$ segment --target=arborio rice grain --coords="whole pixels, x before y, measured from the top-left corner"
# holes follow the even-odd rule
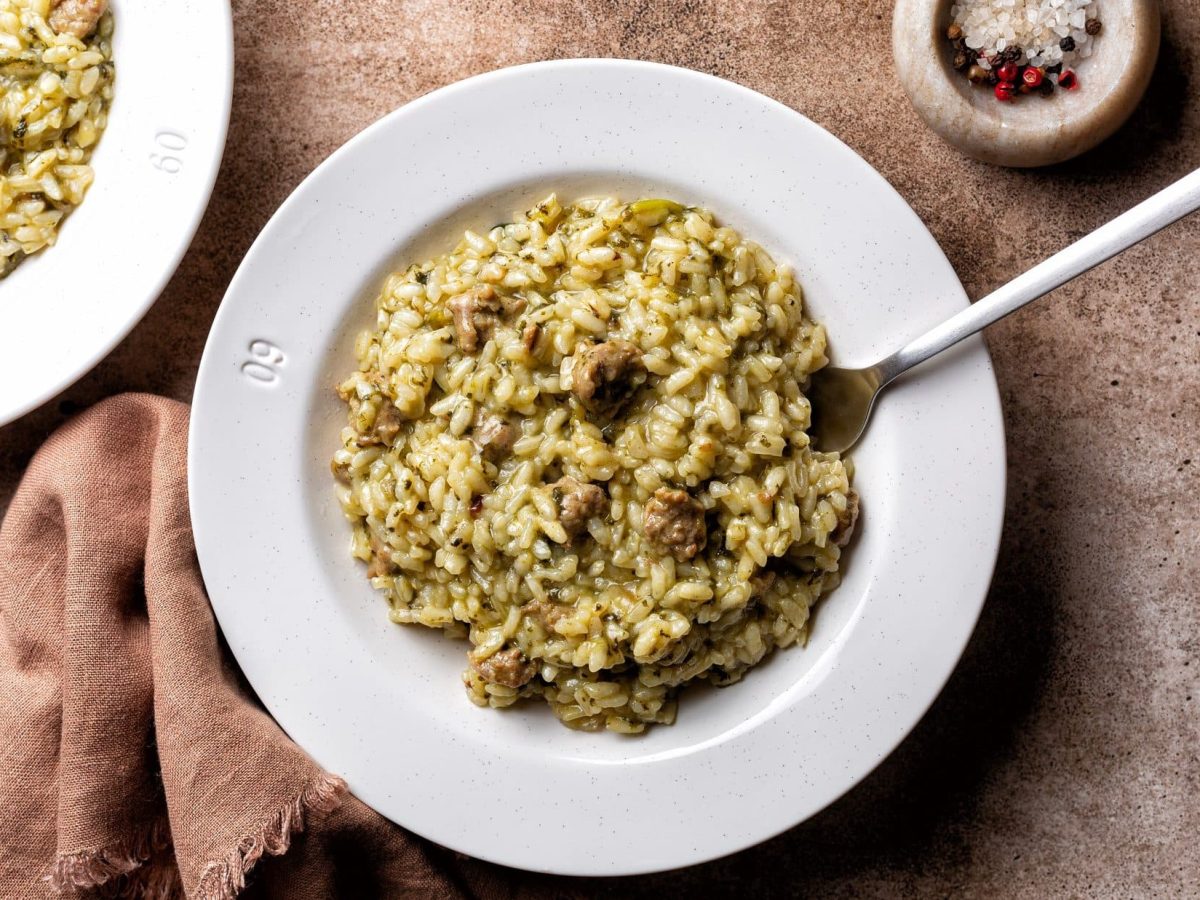
[[[376,323],[355,344],[360,368],[337,387],[350,413],[332,464],[343,509],[353,525],[352,549],[389,602],[393,621],[442,628],[470,639],[465,687],[475,704],[504,708],[522,697],[543,697],[562,721],[576,728],[639,732],[649,723],[674,721],[678,688],[693,680],[730,685],[773,649],[804,641],[811,607],[838,582],[838,562],[858,509],[848,460],[810,448],[806,379],[826,362],[824,328],[807,318],[792,272],[704,210],[661,200],[585,199],[564,208],[554,196],[484,234],[469,231],[451,252],[388,276],[376,301]]]

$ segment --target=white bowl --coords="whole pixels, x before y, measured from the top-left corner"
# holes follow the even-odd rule
[[[160,294],[189,245],[207,205],[223,151],[232,97],[232,25],[229,4],[212,0],[113,0],[115,89],[108,126],[91,158],[96,180],[81,205],[62,224],[57,244],[27,259],[0,284],[0,426],[53,397],[93,367],[133,328]]]
[[[844,583],[819,606],[809,646],[780,652],[729,689],[684,691],[676,723],[638,737],[570,732],[540,703],[495,712],[470,705],[459,682],[467,646],[425,629],[395,626],[348,550],[349,528],[335,500],[328,464],[346,415],[331,386],[353,367],[352,335],[372,319],[372,299],[386,271],[448,241],[465,226],[485,229],[554,189],[567,198],[593,192],[667,196],[705,205],[795,267],[815,316],[827,325],[840,363],[866,363],[966,305],[963,290],[937,244],[895,191],[852,151],[796,112],[742,87],[695,72],[645,63],[584,60],[535,64],[491,73],[435,92],[386,117],[338,151],[295,191],[252,246],[218,313],[200,368],[191,427],[190,480],[193,523],[201,566],[220,625],[252,686],[288,733],[368,804],[413,831],[468,854],[513,866],[576,875],[640,873],[700,862],[763,840],[815,813],[856,783],[895,747],[931,703],[956,663],[980,611],[998,547],[1004,496],[1004,445],[998,395],[985,348],[977,339],[892,389],[855,456],[864,511],[861,532],[847,559]]]

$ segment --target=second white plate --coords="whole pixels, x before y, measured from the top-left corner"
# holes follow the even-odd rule
[[[358,136],[321,166],[280,209],[247,256],[219,311],[200,369],[191,428],[191,505],[200,563],[221,628],[255,690],[290,735],[325,767],[343,775],[360,798],[400,824],[456,850],[507,865],[574,875],[641,873],[701,862],[763,840],[812,815],[860,780],[908,733],[942,687],[970,635],[985,596],[998,546],[1004,497],[1004,440],[996,386],[982,342],[974,340],[890,390],[855,457],[864,518],[840,588],[821,603],[808,646],[779,653],[728,690],[684,692],[676,724],[638,737],[571,732],[534,703],[499,712],[474,708],[460,688],[466,646],[423,629],[396,627],[347,548],[349,530],[336,504],[328,466],[345,413],[331,386],[353,367],[352,336],[368,322],[381,276],[470,226],[480,231],[553,190],[566,198],[593,192],[669,196],[708,207],[795,268],[815,317],[827,325],[835,358],[845,364],[867,363],[966,305],[963,289],[932,237],[892,188],[846,146],[792,110],[737,85],[685,70],[624,61],[569,61],[499,71],[446,88],[408,105]]]
[[[94,366],[136,325],[164,288],[194,236],[207,205],[223,153],[232,97],[233,50],[231,13],[226,0],[113,0],[115,85],[109,123],[91,159],[96,178],[82,204],[62,224],[57,244],[29,258],[0,283],[0,426],[53,397]]]

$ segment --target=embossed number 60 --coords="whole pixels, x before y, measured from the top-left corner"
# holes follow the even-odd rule
[[[249,351],[254,358],[243,363],[240,370],[247,378],[264,385],[275,384],[279,379],[279,369],[286,364],[286,356],[279,347],[268,341],[257,339],[250,342]]]
[[[155,141],[159,148],[172,152],[163,154],[157,153],[150,153],[151,164],[165,173],[174,175],[183,168],[183,161],[180,155],[188,145],[188,140],[183,134],[167,130],[156,133]]]

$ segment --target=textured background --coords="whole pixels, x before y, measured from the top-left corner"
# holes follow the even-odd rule
[[[1010,469],[1007,519],[996,578],[978,630],[949,685],[911,737],[853,792],[814,819],[756,849],[681,873],[601,885],[612,896],[672,896],[683,883],[693,891],[749,896],[1066,895],[1104,897],[1200,895],[1200,422],[1200,219],[1198,215],[1149,241],[988,332],[1004,404]],[[1200,164],[1200,21],[1191,0],[1164,2],[1164,43],[1157,72],[1141,109],[1114,139],[1077,161],[1039,172],[1006,171],[965,160],[925,131],[896,84],[890,58],[890,3],[790,2],[426,2],[237,0],[234,110],[225,162],[197,240],[160,301],[114,354],[61,397],[0,432],[0,512],[36,447],[70,413],[118,391],[145,390],[188,399],[211,318],[240,258],[279,202],[332,150],[385,112],[435,87],[500,66],[556,57],[623,56],[674,63],[729,78],[779,99],[838,135],[886,176],[929,225],[975,298]]]

